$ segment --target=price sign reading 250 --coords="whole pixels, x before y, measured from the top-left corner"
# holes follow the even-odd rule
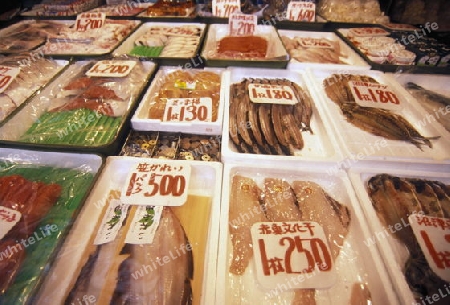
[[[132,166],[122,192],[121,201],[126,204],[144,205],[151,206],[158,206],[162,205],[169,206],[178,206],[184,204],[187,198],[187,190],[189,183],[191,169],[189,164],[171,161],[171,162],[156,160],[152,160],[148,162],[142,162]]]

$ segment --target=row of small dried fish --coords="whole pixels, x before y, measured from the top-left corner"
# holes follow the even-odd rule
[[[367,187],[369,196],[376,211],[384,226],[395,226],[399,224],[408,224],[408,216],[412,214],[421,212],[429,216],[446,218],[450,218],[450,186],[438,181],[433,181],[421,179],[397,177],[386,174],[379,174],[369,179]],[[432,295],[448,284],[435,274],[430,268],[410,226],[404,225],[401,230],[396,230],[393,236],[403,243],[408,249],[410,256],[403,269],[408,284],[418,300],[423,297]]]
[[[297,84],[287,79],[253,79],[245,78],[241,82],[233,84],[230,89],[231,94],[229,110],[229,134],[238,151],[248,153],[282,155],[294,155],[296,150],[301,150],[304,145],[302,131],[307,131],[311,132],[310,123],[313,112],[312,109],[312,101],[308,93]],[[289,86],[293,91],[298,102],[293,105],[260,103],[255,103],[250,100],[248,86],[253,83]]]
[[[375,79],[369,76],[348,74],[334,74],[324,80],[323,83],[327,96],[340,107],[342,113],[347,121],[357,127],[374,135],[383,137],[390,140],[396,140],[409,142],[421,149],[424,144],[432,149],[432,140],[438,139],[440,136],[432,137],[426,137],[420,134],[416,128],[402,116],[390,110],[380,108],[360,106],[353,97],[349,82],[356,81],[379,84]]]

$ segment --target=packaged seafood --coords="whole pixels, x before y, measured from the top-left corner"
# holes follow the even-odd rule
[[[142,3],[138,1],[137,2],[133,1],[125,1],[124,3],[112,4],[108,4],[94,8],[88,12],[99,12],[106,13],[106,17],[128,17],[135,16],[144,11],[147,7],[151,5],[151,3]]]
[[[276,160],[280,162],[290,162],[294,160],[319,163],[323,166],[327,166],[329,162],[338,162],[342,156],[337,144],[334,140],[333,131],[329,129],[330,125],[316,102],[315,93],[311,92],[306,83],[304,73],[285,70],[272,69],[268,77],[267,70],[252,68],[230,68],[230,88],[226,100],[230,101],[225,110],[224,124],[222,135],[222,159],[227,161],[232,160]],[[266,99],[260,99],[256,97],[266,97]]]
[[[187,200],[180,206],[153,206],[123,205],[120,194],[127,183],[127,177],[131,170],[137,166],[145,164],[152,166],[153,162],[161,161],[147,158],[123,157],[107,157],[105,167],[50,271],[37,297],[36,304],[46,304],[50,301],[60,304],[76,300],[84,295],[92,296],[98,304],[126,302],[134,304],[152,303],[183,304],[182,298],[191,300],[192,304],[214,304],[217,250],[219,226],[218,221],[220,206],[222,167],[218,162],[183,161],[177,160],[163,161],[168,166],[190,167],[190,179],[186,184]],[[143,241],[135,241],[131,231],[136,231],[136,225],[132,214],[145,210],[141,223],[147,229],[152,219],[156,225],[153,238],[146,233]],[[115,238],[108,239],[97,232],[107,232],[104,219],[115,227]],[[153,209],[155,217],[150,215]],[[187,287],[191,286],[191,294]]]
[[[364,217],[345,173],[341,171],[334,175],[327,175],[319,170],[295,170],[286,167],[260,166],[246,166],[229,163],[224,166],[224,184],[222,192],[222,209],[220,223],[220,234],[216,304],[399,304],[396,296],[391,287],[387,272],[375,247],[366,247],[360,242],[367,237],[369,232]],[[302,233],[309,232],[318,238],[323,230],[322,247],[311,246],[317,242]]]
[[[93,28],[89,27],[82,31],[77,30],[75,21],[53,21],[61,25],[61,29],[54,35],[48,36],[46,42],[38,51],[42,53],[46,56],[59,57],[76,56],[80,57],[97,56],[101,56],[110,54],[127,36],[139,26],[141,22],[136,20],[117,20],[106,18],[101,28]]]
[[[2,277],[0,281],[0,304],[25,304],[30,303],[47,272],[47,266],[51,264],[56,254],[84,201],[85,197],[89,191],[103,162],[102,158],[96,155],[37,151],[20,149],[3,148],[0,152],[0,197],[1,223],[0,246],[1,255],[0,266]]]
[[[365,0],[352,2],[350,3],[343,0],[321,0],[316,7],[317,14],[330,21],[337,22],[362,23],[367,24],[384,24],[389,22],[389,15],[387,17],[380,6],[380,2],[375,0]]]
[[[74,16],[82,12],[92,9],[98,5],[98,0],[44,0],[35,5],[29,10],[22,13],[21,15],[29,17],[38,16]]]
[[[228,74],[225,70],[220,68],[186,69],[164,66],[158,70],[153,81],[141,101],[138,108],[132,118],[131,123],[133,129],[141,131],[163,131],[193,133],[207,135],[218,135],[222,133],[223,111],[227,86]]]
[[[168,18],[172,17],[190,18],[194,18],[196,15],[196,5],[195,1],[189,0],[174,1],[170,0],[169,1],[161,0],[157,0],[143,12],[138,16],[142,17],[155,18],[159,17]]]
[[[446,140],[446,135],[441,133],[442,129],[433,122],[429,124],[420,124],[424,116],[412,104],[412,100],[401,92],[398,83],[385,77],[383,73],[378,71],[354,71],[332,70],[326,71],[308,70],[310,77],[308,81],[314,82],[316,91],[334,129],[339,140],[346,159],[342,166],[349,167],[360,162],[375,162],[381,160],[391,162],[410,162],[432,164],[448,163],[449,157],[449,144]]]
[[[339,69],[337,68],[364,69],[370,70],[370,66],[344,42],[333,32],[294,31],[291,30],[277,30],[283,43],[291,58],[288,64],[288,68],[299,69],[303,67],[325,68]]]
[[[195,58],[199,54],[200,47],[204,34],[206,25],[199,23],[164,23],[148,22],[143,24],[120,45],[114,52],[114,56],[126,55],[143,59],[152,59],[162,64],[169,61],[173,66],[175,62],[180,61],[187,62],[192,65],[186,68],[197,67],[202,64],[201,58]]]
[[[437,171],[425,168],[417,169],[406,169],[398,167],[374,167],[360,166],[349,170],[349,175],[371,230],[370,237],[363,242],[369,247],[375,247],[379,249],[396,291],[402,304],[413,304],[422,303],[432,298],[438,304],[447,304],[449,299],[448,287],[450,282],[440,277],[435,271],[427,257],[428,253],[437,246],[436,239],[431,243],[431,247],[423,247],[421,243],[422,235],[415,235],[414,219],[440,219],[448,222],[450,205],[448,188],[450,184],[449,167],[445,165]],[[439,244],[448,250],[444,239]],[[448,264],[442,270],[448,273]],[[424,229],[425,235],[429,234],[428,230]],[[448,233],[448,223],[446,229]]]
[[[149,79],[155,68],[155,64],[150,62],[143,62],[131,60],[125,61],[118,59],[104,61],[78,61],[71,65],[53,82],[37,95],[0,128],[0,142],[39,147],[50,147],[63,149],[103,152],[109,154],[114,153],[124,132],[124,124],[145,85],[145,80]],[[118,68],[128,71],[127,75],[112,74],[118,76],[95,76],[88,73],[92,71],[119,71]]]
[[[53,79],[64,67],[68,65],[67,61],[61,61],[43,58],[44,57],[33,58],[28,54],[16,54],[0,58],[0,65],[6,69],[20,69],[19,73],[14,78],[11,82],[1,88],[3,90],[0,94],[0,124],[14,111],[24,103],[37,91],[43,87]],[[5,70],[1,72],[4,74]]]
[[[211,66],[218,66],[222,67],[227,66],[259,66],[273,68],[285,68],[289,57],[274,27],[269,25],[256,25],[253,35],[239,36],[230,35],[228,24],[211,24],[208,28],[204,46],[200,55],[206,59],[206,65]]]

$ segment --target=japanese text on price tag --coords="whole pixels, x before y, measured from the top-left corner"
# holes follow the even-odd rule
[[[254,103],[262,103],[281,104],[285,104],[292,105],[298,102],[297,98],[291,87],[284,85],[260,84],[249,84],[248,88],[250,101]]]
[[[389,88],[389,86],[371,82],[354,81],[350,81],[349,84],[351,91],[356,103],[364,107],[373,107],[386,109],[393,110],[397,110],[401,109],[401,104],[399,99],[395,93]]]
[[[327,288],[333,285],[337,278],[331,253],[323,228],[316,222],[300,222],[262,222],[256,223],[252,226],[251,231],[256,265],[257,279],[264,287],[272,289],[276,287],[280,283],[288,282],[292,284],[292,288]]]
[[[131,222],[131,224],[126,236],[125,241],[128,244],[150,244],[152,243],[161,218],[163,207],[161,206],[139,206]]]
[[[130,206],[122,203],[120,200],[115,199],[111,200],[103,217],[96,236],[94,240],[94,244],[96,245],[108,243],[114,240],[117,236],[121,227],[122,227]]]
[[[187,198],[188,189],[191,169],[189,165],[184,163],[162,161],[158,160],[151,160],[151,161],[134,164],[131,168],[124,187],[122,191],[121,199],[124,203],[137,205],[170,206],[179,206],[184,204]]]
[[[239,13],[241,12],[240,5],[240,0],[212,0],[212,12],[214,16],[219,17],[226,18],[230,17],[233,13]]]
[[[106,14],[102,12],[84,12],[86,13],[82,13],[77,16],[76,25],[76,30],[82,32],[83,32],[90,29],[97,29],[103,27],[106,18]]]
[[[288,20],[299,22],[311,22],[315,21],[315,11],[316,7],[315,3],[302,1],[291,1],[288,5],[286,13],[288,18]]]
[[[20,68],[18,67],[12,67],[4,66],[0,65],[0,93],[3,93],[14,80],[20,72]]]
[[[104,61],[100,61],[96,63],[93,67],[86,72],[86,75],[92,77],[124,77],[128,75],[137,63],[134,61],[111,61],[106,60]]]
[[[257,24],[257,16],[255,15],[236,14],[232,14],[229,18],[229,32],[231,36],[252,36],[255,31]]]
[[[211,122],[212,118],[212,99],[208,97],[209,98],[175,98],[167,99],[163,120],[167,122]]]
[[[445,281],[450,282],[450,219],[446,218],[431,217],[418,214],[413,214],[409,216],[409,223],[410,223],[417,240],[426,258],[429,265],[433,271],[435,273]]]
[[[21,217],[21,213],[15,210],[2,206],[0,206],[0,239],[2,239],[19,221]]]

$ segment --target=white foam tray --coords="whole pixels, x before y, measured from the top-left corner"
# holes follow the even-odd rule
[[[442,130],[437,123],[423,125],[416,123],[423,119],[424,112],[420,112],[417,108],[413,106],[414,100],[411,96],[404,95],[404,92],[394,80],[386,78],[383,72],[371,70],[367,71],[327,70],[314,70],[307,68],[308,81],[313,89],[314,88],[329,119],[336,134],[345,157],[345,162],[341,166],[348,168],[358,163],[386,161],[388,162],[405,163],[444,164],[450,164],[450,142],[446,134],[442,134]],[[423,145],[422,150],[418,148],[413,144],[404,141],[386,140],[385,138],[373,135],[347,122],[339,107],[327,96],[323,86],[323,80],[335,74],[347,74],[345,73],[370,76],[377,80],[379,83],[389,85],[390,87],[400,100],[402,107],[400,111],[395,112],[401,115],[413,125],[419,132],[423,136],[427,137],[442,136],[437,140],[432,140],[433,148]]]
[[[105,167],[89,196],[62,248],[58,255],[54,264],[44,282],[36,300],[36,304],[63,304],[66,297],[71,288],[70,283],[79,275],[75,272],[84,253],[79,250],[86,248],[96,225],[99,220],[102,210],[102,205],[105,201],[111,189],[122,189],[127,177],[128,172],[131,166],[144,162],[146,158],[124,157],[115,156],[106,158]],[[216,265],[219,225],[218,221],[220,210],[220,204],[222,169],[222,165],[216,161],[210,163],[199,161],[170,160],[170,162],[191,166],[191,176],[188,188],[188,194],[211,197],[211,211],[209,225],[209,232],[205,233],[208,239],[206,249],[204,267],[205,271],[200,304],[213,304],[215,295]]]
[[[316,63],[300,62],[291,57],[287,67],[289,69],[301,69],[307,67],[318,69],[340,69],[338,68],[353,70],[370,70],[371,66],[362,58],[349,46],[333,32],[323,32],[307,31],[285,30],[278,30],[280,37],[285,36],[291,38],[297,37],[306,38],[323,38],[334,41],[337,41],[339,44],[341,52],[344,55],[339,57],[343,63],[339,64]]]
[[[176,132],[180,132],[207,135],[220,135],[222,131],[224,106],[229,80],[228,72],[220,68],[205,68],[202,70],[214,72],[221,75],[221,81],[219,107],[217,110],[217,120],[214,122],[169,122],[162,121],[158,119],[152,119],[148,118],[150,104],[160,89],[161,84],[160,80],[167,74],[180,69],[179,67],[160,67],[147,91],[141,101],[136,111],[131,119],[132,128],[139,131],[155,131]],[[188,71],[200,71],[203,69],[193,69]]]
[[[269,304],[286,305],[291,304],[293,293],[289,291],[282,291],[278,296],[274,297],[270,289],[264,288],[256,282],[253,258],[242,277],[233,275],[228,272],[229,265],[232,259],[232,246],[229,234],[229,205],[232,177],[237,174],[253,178],[259,187],[263,189],[263,182],[266,177],[282,178],[289,182],[299,180],[316,182],[332,197],[349,208],[351,215],[351,221],[348,234],[338,257],[335,262],[338,278],[336,284],[330,288],[316,291],[316,301],[318,305],[348,305],[352,286],[355,282],[367,284],[371,294],[373,304],[399,304],[395,293],[392,289],[391,283],[378,251],[375,247],[366,247],[361,241],[369,236],[369,230],[350,182],[345,172],[340,171],[335,175],[328,175],[322,170],[294,170],[288,167],[248,166],[229,163],[224,165],[224,178],[222,192],[222,210],[220,220],[220,237],[217,273],[216,304],[236,305],[241,304],[255,304],[264,305]]]
[[[269,74],[266,69],[252,68],[229,68],[230,74],[230,86],[234,83],[240,82],[243,78],[285,78],[296,83],[304,89],[309,92],[313,101],[313,113],[311,121],[311,127],[313,134],[308,131],[302,132],[303,139],[305,144],[303,149],[296,152],[294,156],[285,156],[239,153],[235,147],[229,136],[229,104],[225,105],[222,139],[222,144],[221,153],[223,161],[242,162],[248,162],[252,160],[264,162],[277,162],[282,163],[286,162],[299,161],[319,163],[322,166],[333,166],[343,158],[334,134],[323,110],[318,103],[314,92],[311,91],[305,80],[306,74],[302,72],[277,69],[271,69]],[[226,101],[229,101],[230,90],[228,88],[227,92]]]
[[[348,170],[348,174],[368,223],[370,230],[370,238],[375,241],[376,246],[371,245],[370,248],[377,247],[379,250],[393,283],[401,304],[417,304],[405,278],[402,268],[408,257],[408,252],[404,245],[390,235],[383,234],[383,238],[376,238],[376,232],[385,232],[386,228],[382,224],[373,207],[370,199],[367,193],[367,183],[370,178],[381,173],[386,173],[397,177],[420,178],[431,180],[440,181],[446,184],[450,184],[450,166],[446,166],[439,172],[422,169],[406,169],[390,166],[380,167],[367,167],[363,165]],[[369,238],[364,241],[369,241]]]

